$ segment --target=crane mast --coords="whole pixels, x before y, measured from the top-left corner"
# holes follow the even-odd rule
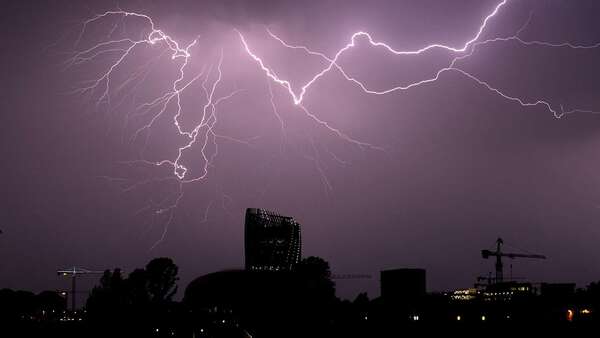
[[[73,267],[70,269],[60,270],[56,271],[59,276],[67,277],[71,278],[71,307],[73,312],[75,312],[76,306],[76,281],[79,276],[88,276],[99,275],[103,274],[103,271],[93,271],[85,269]]]

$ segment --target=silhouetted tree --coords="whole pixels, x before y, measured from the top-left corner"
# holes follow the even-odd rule
[[[163,257],[159,258],[156,258],[149,262],[145,270],[145,277],[147,278],[148,286],[148,291],[150,296],[150,300],[155,303],[159,303],[171,300],[173,296],[177,291],[177,287],[176,283],[179,278],[177,276],[178,272],[178,268],[170,258]]]
[[[8,332],[9,337],[11,332],[19,332],[18,337],[40,336],[34,332],[45,324],[49,322],[58,320],[61,316],[66,305],[64,299],[54,291],[44,291],[37,295],[29,291],[2,289],[0,292],[0,326],[1,330],[0,336],[4,337],[4,334]]]
[[[320,257],[313,256],[302,259],[296,268],[296,271],[306,283],[307,290],[309,297],[331,302],[335,297],[335,284],[331,279],[331,273],[329,263]]]
[[[37,311],[42,313],[43,316],[48,318],[51,317],[56,316],[64,310],[66,309],[66,299],[54,291],[44,291],[36,296],[37,300]]]
[[[174,320],[175,305],[171,300],[177,289],[176,285],[178,268],[170,258],[156,258],[149,262],[145,269],[134,269],[127,278],[123,278],[120,270],[116,268],[113,272],[106,270],[100,280],[100,284],[93,289],[87,301],[87,309],[90,320],[97,325],[98,331],[105,335],[110,333],[103,330],[111,326],[104,324],[119,325],[124,335],[136,335],[149,336],[155,329],[170,327]]]
[[[366,292],[361,292],[363,293],[359,293],[353,302],[353,303],[355,306],[363,308],[363,307],[367,307],[370,302],[369,298]]]
[[[0,322],[6,321],[7,322],[13,322],[28,318],[35,311],[36,305],[36,296],[32,292],[26,291],[6,289],[2,289],[0,292]]]
[[[127,294],[124,281],[120,269],[115,269],[114,271],[106,270],[100,280],[100,285],[93,288],[86,302],[86,308],[91,319],[98,321],[115,320],[119,319],[125,310],[124,306],[127,304]]]
[[[131,272],[128,277],[126,281],[127,286],[127,290],[130,304],[136,307],[142,307],[148,304],[150,300],[150,295],[148,289],[148,280],[146,270],[138,268]]]
[[[303,259],[297,264],[295,271],[299,282],[298,297],[297,311],[295,315],[298,321],[294,326],[303,327],[296,332],[296,336],[300,337],[320,335],[327,336],[326,332],[326,328],[332,320],[333,310],[336,304],[335,291],[335,285],[331,278],[331,273],[329,263],[320,257],[311,256]]]

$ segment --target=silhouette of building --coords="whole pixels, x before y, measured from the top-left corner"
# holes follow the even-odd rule
[[[296,264],[300,261],[301,255],[301,245],[300,224],[291,217],[280,215],[276,213],[262,209],[250,208],[246,209],[245,226],[245,265],[247,270],[260,271],[288,271],[293,269]]]
[[[558,299],[563,299],[571,297],[575,295],[576,285],[575,283],[541,283],[540,289],[540,293],[542,297]]]
[[[238,337],[232,334],[216,335],[213,330],[224,327],[242,328],[256,337],[278,338],[283,337],[289,338],[322,336],[315,334],[307,334],[305,330],[315,325],[315,321],[323,315],[323,310],[327,308],[327,303],[311,278],[297,271],[243,270],[228,270],[210,273],[195,279],[185,289],[183,303],[194,315],[192,324],[197,337]]]
[[[426,271],[423,269],[411,269],[404,268],[400,269],[386,270],[380,272],[381,292],[382,299],[392,302],[396,302],[400,301],[405,302],[411,302],[423,297],[426,295]]]

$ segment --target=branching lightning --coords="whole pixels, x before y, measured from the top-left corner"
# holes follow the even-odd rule
[[[460,47],[454,47],[439,43],[430,44],[416,50],[399,50],[395,49],[385,42],[377,41],[367,32],[361,31],[354,33],[350,38],[350,42],[336,52],[333,57],[329,57],[323,53],[314,51],[303,45],[293,45],[286,42],[267,28],[267,34],[286,48],[302,50],[309,55],[321,57],[328,65],[316,73],[310,80],[300,87],[299,91],[295,92],[290,81],[279,78],[271,68],[267,66],[261,58],[252,50],[241,32],[237,31],[244,47],[249,56],[257,62],[267,77],[287,90],[294,104],[301,106],[309,88],[317,81],[333,69],[338,70],[344,78],[358,86],[364,93],[376,95],[383,95],[406,90],[419,86],[432,83],[439,80],[442,74],[448,72],[455,72],[462,75],[507,100],[515,102],[525,107],[542,105],[558,119],[566,114],[578,112],[597,113],[595,110],[573,109],[565,111],[563,107],[557,108],[552,106],[548,100],[540,99],[529,101],[509,94],[495,87],[489,83],[466,71],[456,67],[457,61],[462,60],[472,55],[477,47],[493,43],[514,41],[524,46],[540,46],[558,48],[564,47],[574,49],[592,49],[600,47],[600,43],[589,45],[578,45],[566,42],[562,43],[553,43],[541,41],[525,41],[518,36],[525,26],[518,30],[514,36],[493,38],[479,41],[490,20],[500,12],[501,8],[507,4],[509,0],[503,0],[494,7],[493,11],[484,18],[475,35]],[[458,55],[452,59],[447,67],[438,69],[434,76],[404,85],[397,86],[382,90],[373,90],[359,80],[349,75],[347,71],[338,63],[341,56],[356,46],[359,38],[365,39],[371,47],[382,48],[388,52],[398,56],[419,55],[435,49],[444,50]]]
[[[150,121],[137,130],[133,136],[134,140],[144,132],[148,135],[155,122],[165,114],[173,113],[173,124],[180,136],[184,137],[187,141],[177,149],[177,156],[173,159],[165,159],[157,161],[140,160],[128,162],[131,164],[141,163],[159,166],[172,166],[173,174],[177,179],[178,187],[176,193],[156,203],[151,203],[151,207],[156,215],[169,214],[161,236],[153,247],[162,241],[174,216],[174,211],[183,196],[183,184],[203,180],[207,175],[212,162],[218,154],[218,146],[217,139],[221,138],[244,143],[248,142],[223,135],[217,134],[214,129],[217,122],[217,107],[243,90],[237,90],[217,98],[216,91],[222,79],[223,52],[221,51],[215,70],[213,64],[190,79],[186,78],[186,69],[190,62],[192,48],[198,44],[198,38],[183,47],[180,43],[164,32],[156,27],[154,21],[147,15],[120,10],[118,11],[108,11],[85,21],[75,44],[77,47],[84,36],[88,26],[102,19],[112,16],[117,16],[122,18],[133,17],[144,20],[149,25],[149,32],[142,38],[136,40],[129,38],[103,41],[87,49],[76,52],[66,63],[67,67],[92,61],[102,55],[117,54],[116,60],[112,62],[106,71],[88,85],[75,91],[83,93],[101,90],[97,103],[105,102],[111,106],[111,80],[112,76],[137,47],[160,45],[171,53],[171,60],[178,63],[178,76],[172,83],[168,91],[150,102],[139,105],[137,110],[143,114],[152,113]],[[206,102],[202,108],[200,121],[190,129],[183,128],[180,121],[183,113],[181,94],[204,75],[201,85]],[[186,152],[195,145],[199,146],[204,165],[200,174],[193,177],[188,176],[188,168],[182,163]],[[121,88],[141,77],[136,85],[140,84],[145,77],[143,72],[137,72],[117,88]],[[126,192],[141,185],[158,181],[154,179],[135,183],[125,188]],[[168,111],[173,103],[176,107],[174,112]],[[214,151],[209,153],[207,149],[210,143]],[[109,36],[115,31],[114,26]],[[211,76],[217,77],[211,81]]]
[[[107,69],[96,78],[73,92],[82,94],[87,93],[97,96],[97,105],[104,104],[115,110],[125,101],[125,97],[115,104],[112,100],[111,93],[123,91],[129,88],[133,91],[143,84],[153,64],[157,63],[165,53],[170,54],[170,60],[178,66],[176,76],[169,84],[167,90],[154,99],[137,105],[136,110],[127,112],[127,120],[131,116],[149,116],[149,121],[134,132],[132,140],[145,136],[146,144],[151,131],[157,121],[164,117],[171,117],[174,129],[185,141],[177,149],[173,158],[150,161],[145,159],[129,161],[130,166],[139,164],[171,168],[173,174],[167,178],[146,180],[124,187],[126,192],[143,185],[158,181],[176,181],[177,191],[159,201],[153,202],[145,209],[153,210],[156,215],[167,214],[167,220],[160,239],[154,246],[164,239],[177,207],[184,194],[183,184],[206,180],[213,162],[218,155],[218,140],[223,139],[249,145],[249,141],[218,134],[216,130],[218,106],[244,90],[237,90],[221,95],[217,95],[223,80],[223,49],[214,64],[205,65],[199,73],[191,74],[190,64],[193,51],[198,48],[199,37],[184,45],[158,27],[150,16],[134,12],[116,10],[102,13],[84,21],[75,43],[76,48],[85,37],[89,26],[111,18],[119,18],[121,23],[127,19],[138,19],[145,23],[146,28],[141,38],[112,38],[119,24],[114,24],[105,40],[85,49],[77,50],[65,63],[66,68],[81,65],[103,57],[113,58]],[[461,68],[458,64],[473,55],[477,49],[492,44],[512,42],[524,47],[537,46],[550,48],[593,49],[600,47],[600,43],[589,45],[579,45],[567,42],[559,43],[521,39],[520,34],[527,25],[529,21],[512,36],[482,39],[490,23],[510,1],[502,0],[484,17],[475,33],[460,46],[451,46],[441,43],[432,43],[418,49],[400,50],[374,38],[368,32],[359,31],[351,35],[349,41],[331,57],[322,52],[312,50],[309,46],[290,44],[266,27],[266,34],[284,48],[301,51],[311,57],[317,57],[324,61],[324,67],[313,74],[308,81],[295,90],[290,80],[279,77],[274,69],[253,49],[241,30],[234,29],[243,49],[250,59],[254,61],[267,80],[270,106],[280,125],[282,137],[286,136],[285,123],[277,108],[272,84],[283,88],[293,105],[310,120],[339,138],[361,148],[382,149],[382,148],[354,138],[311,112],[304,104],[313,85],[332,71],[336,71],[363,92],[370,95],[386,95],[437,82],[444,73],[455,73],[475,83],[493,94],[524,107],[541,106],[558,118],[571,113],[580,112],[599,113],[593,110],[576,108],[565,110],[562,105],[553,104],[547,98],[526,99],[496,86]],[[439,50],[452,55],[446,66],[436,70],[435,74],[417,81],[380,90],[373,89],[367,84],[353,76],[341,63],[341,57],[350,52],[362,42],[396,56],[417,56]],[[114,83],[113,78],[137,48],[159,46],[162,52],[144,64],[122,83]],[[188,128],[183,126],[182,118],[187,112],[182,101],[182,93],[191,88],[199,82],[205,104],[198,110],[199,122]],[[305,157],[314,162],[327,190],[333,190],[319,159],[318,148],[311,138],[311,144],[314,154]],[[186,155],[193,148],[198,148],[203,165],[192,173],[186,164]],[[325,147],[327,153],[338,163],[347,164]],[[208,213],[212,205],[212,200],[205,210],[204,221],[208,220]]]

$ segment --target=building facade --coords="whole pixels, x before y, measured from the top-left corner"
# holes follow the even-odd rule
[[[245,264],[246,270],[261,271],[291,271],[300,260],[301,256],[301,245],[300,224],[291,217],[281,215],[264,209],[249,208],[246,210],[245,225]]]
[[[381,290],[381,296],[384,300],[394,302],[412,302],[420,299],[426,295],[426,271],[423,269],[413,269],[402,268],[402,269],[385,270],[380,273]]]

